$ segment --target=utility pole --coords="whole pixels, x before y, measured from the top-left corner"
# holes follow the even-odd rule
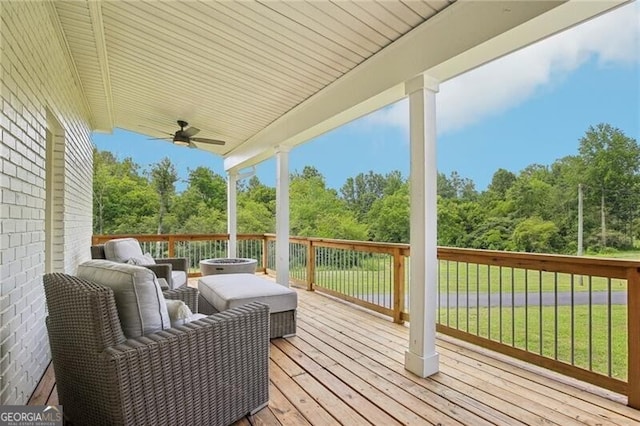
[[[578,240],[577,255],[582,257],[583,253],[583,187],[581,183],[578,186]]]
[[[601,241],[603,250],[606,246],[607,242],[606,231],[605,210],[605,200],[604,189],[602,190],[601,199]]]
[[[583,188],[582,184],[579,184],[578,189],[578,240],[577,255],[582,257],[583,253]],[[579,285],[582,286],[583,284],[583,277],[581,274],[579,277]]]

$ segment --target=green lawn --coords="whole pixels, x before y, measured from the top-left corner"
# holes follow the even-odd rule
[[[439,292],[444,293],[466,293],[468,288],[469,293],[492,293],[554,292],[552,291],[565,292],[607,291],[610,285],[611,291],[626,291],[626,280],[614,279],[609,280],[601,277],[582,277],[568,274],[533,271],[526,271],[522,269],[503,268],[495,266],[468,264],[448,261],[440,261],[439,278]],[[326,268],[316,268],[315,283],[351,295],[382,293],[392,293],[393,274],[390,257],[387,261],[376,262],[372,268],[370,264],[365,267]],[[292,276],[304,280],[307,272],[300,267],[291,269]],[[407,267],[405,282],[407,286],[409,272]]]
[[[627,259],[640,261],[640,251],[624,251],[626,252],[603,253],[593,254],[589,254],[589,256],[593,256],[597,257],[608,258]]]
[[[526,313],[524,307],[515,307],[492,308],[490,314],[488,308],[479,308],[439,310],[439,323],[468,332],[565,362],[573,364],[605,375],[609,374],[608,354],[609,350],[609,339],[611,339],[611,376],[626,381],[627,373],[627,306],[615,305],[611,309],[611,333],[609,330],[607,306],[592,306],[591,311],[591,332],[589,328],[589,308],[585,306],[576,306],[573,311],[573,341],[571,328],[572,320],[572,312],[570,306],[552,307],[530,307]],[[589,360],[589,347],[591,347],[591,360]]]
[[[556,290],[560,292],[581,291],[607,291],[609,284],[609,280],[601,277],[582,277],[569,274],[544,272],[484,265],[469,264],[447,261],[440,261],[440,291],[446,293],[466,292],[468,286],[469,292],[492,293],[508,293],[539,292],[552,292]],[[612,291],[626,291],[626,280],[612,279],[610,283]]]

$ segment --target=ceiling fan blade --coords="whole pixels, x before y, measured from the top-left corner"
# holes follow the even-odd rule
[[[183,134],[190,138],[196,134],[200,132],[200,129],[193,127],[191,127],[183,131]]]
[[[157,138],[147,138],[147,140],[170,140],[173,138],[169,137],[161,137]]]
[[[194,137],[190,139],[194,142],[211,144],[218,145],[224,145],[226,141],[212,139],[204,138],[198,138]]]

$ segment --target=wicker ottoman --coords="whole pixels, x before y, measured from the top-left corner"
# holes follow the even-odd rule
[[[270,305],[270,337],[275,338],[295,335],[296,327],[297,293],[291,289],[252,274],[241,274],[228,274],[204,276],[198,280],[199,298],[199,312],[205,314],[210,314],[222,311],[256,301]]]

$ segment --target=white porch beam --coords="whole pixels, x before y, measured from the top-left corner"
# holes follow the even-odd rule
[[[101,128],[105,127],[109,129],[113,128],[114,124],[114,116],[113,99],[106,41],[102,11],[102,4],[96,1],[94,2],[88,2],[87,6],[91,21],[97,58],[104,92],[104,110],[106,117],[97,117],[92,113],[92,120],[96,123],[99,118],[101,122]]]
[[[411,255],[410,282],[410,335],[409,349],[405,354],[405,368],[420,377],[426,377],[439,371],[439,355],[435,350],[437,279],[437,173],[436,150],[436,104],[435,100],[439,82],[429,77],[422,75],[406,83],[406,92],[409,97],[410,113],[410,239]]]
[[[286,287],[289,287],[289,189],[289,147],[279,146],[276,150],[276,220],[276,282]]]
[[[238,176],[236,171],[228,171],[227,188],[227,231],[229,235],[227,257],[232,258],[237,257],[237,184]]]

